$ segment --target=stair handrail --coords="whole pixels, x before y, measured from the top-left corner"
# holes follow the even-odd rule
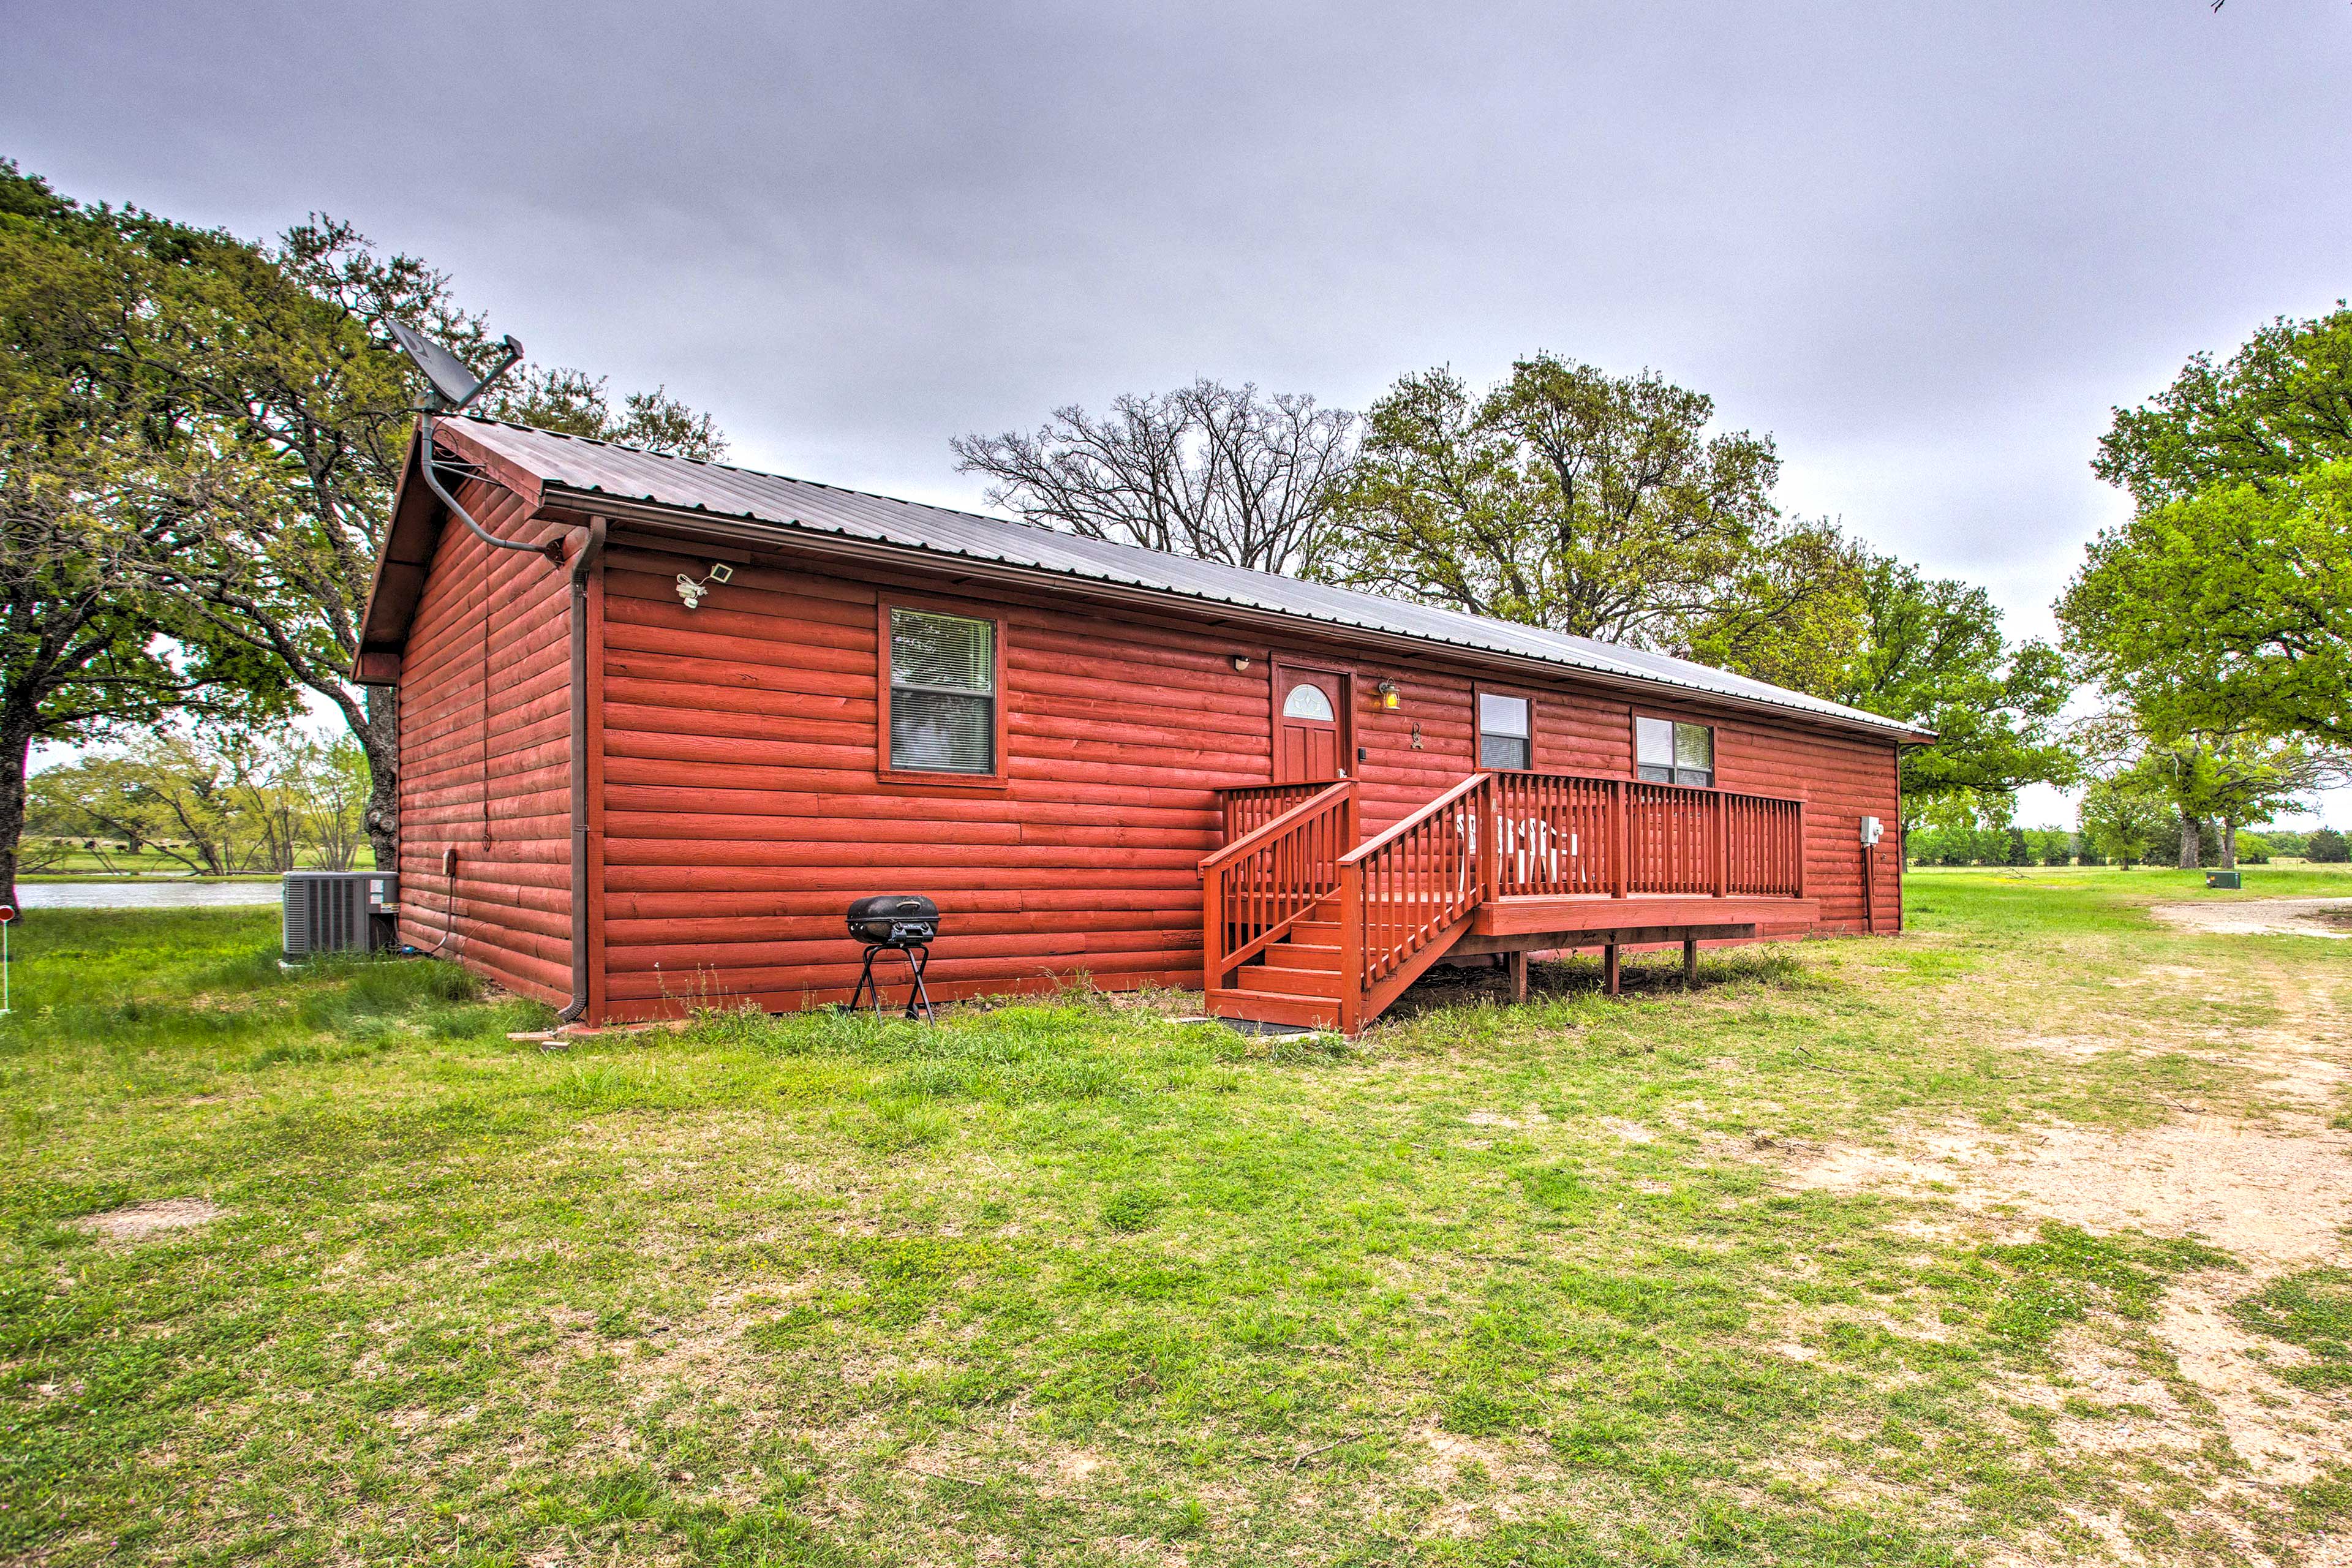
[[[1379,834],[1365,841],[1342,858],[1342,864],[1359,863],[1426,818],[1442,811],[1462,796],[1475,789],[1492,775],[1484,772],[1474,773]]]
[[[1475,773],[1342,858],[1339,863],[1341,936],[1341,1020],[1344,1030],[1360,1026],[1374,989],[1494,895],[1496,799],[1492,773]],[[1411,889],[1416,895],[1400,904],[1378,886],[1380,859],[1413,832],[1458,809],[1466,819],[1458,842],[1459,860],[1450,870],[1422,868],[1418,873],[1425,884]],[[1454,886],[1441,908],[1434,895],[1449,876]],[[1380,911],[1402,910],[1397,919],[1375,921],[1376,905]],[[1406,870],[1400,873],[1410,883],[1417,872]]]
[[[1355,780],[1341,780],[1202,858],[1198,868],[1203,875],[1226,864],[1255,848],[1265,839],[1284,831],[1301,815],[1319,808],[1335,796],[1353,794]]]
[[[1202,885],[1203,986],[1210,993],[1223,988],[1229,972],[1260,952],[1313,913],[1318,903],[1339,893],[1339,844],[1352,841],[1360,830],[1355,780],[1341,780],[1205,858],[1198,865]],[[1255,912],[1266,916],[1263,926],[1237,943],[1231,943],[1234,913],[1226,879],[1234,868],[1274,847],[1287,836],[1312,831],[1336,812],[1339,824],[1324,828],[1331,835],[1330,883],[1260,891],[1256,896],[1266,907]]]

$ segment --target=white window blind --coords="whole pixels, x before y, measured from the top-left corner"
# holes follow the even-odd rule
[[[988,774],[995,772],[995,625],[990,621],[896,608],[890,612],[890,766],[897,770]]]

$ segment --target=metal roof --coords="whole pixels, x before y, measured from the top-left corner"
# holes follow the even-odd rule
[[[975,563],[988,563],[1255,610],[1322,625],[1409,637],[1450,647],[1536,660],[1569,670],[1760,704],[1901,735],[1924,734],[1916,726],[1689,661],[1622,646],[1216,563],[709,462],[677,458],[473,416],[443,421],[439,428],[539,479],[543,491],[554,489],[858,540]]]

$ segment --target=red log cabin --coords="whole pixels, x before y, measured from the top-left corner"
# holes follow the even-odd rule
[[[439,424],[436,467],[486,531],[544,548],[495,549],[434,498],[413,450],[365,616],[357,678],[397,689],[400,744],[399,937],[590,1023],[647,1019],[711,1004],[790,1010],[847,999],[861,967],[843,911],[866,894],[922,893],[942,910],[929,980],[943,998],[1090,983],[1200,988],[1220,1016],[1357,1029],[1438,961],[1507,953],[1522,994],[1528,951],[1601,949],[1613,984],[1618,948],[1894,929],[1900,911],[1900,857],[1865,847],[1866,818],[1898,819],[1898,747],[1929,738],[1907,725],[1689,662],[1583,638],[930,507],[468,417]]]

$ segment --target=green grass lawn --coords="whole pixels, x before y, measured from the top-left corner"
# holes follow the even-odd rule
[[[2351,1383],[2352,1277],[2325,1267],[2265,1279],[2198,1238],[1962,1212],[1937,1196],[1809,1190],[1788,1177],[1811,1151],[1874,1145],[1920,1125],[2152,1129],[2183,1111],[2276,1121],[2269,1089],[2211,1041],[2278,1025],[2306,974],[2341,981],[2352,942],[2181,935],[2145,916],[2147,902],[2352,890],[2339,873],[2253,869],[2236,896],[2179,872],[1935,872],[1909,881],[1908,934],[1716,953],[1685,994],[1676,956],[1635,962],[1624,998],[1599,995],[1597,965],[1541,966],[1529,1006],[1452,1005],[1391,1020],[1357,1040],[1257,1041],[1178,1018],[1185,999],[1066,997],[946,1015],[937,1028],[855,1019],[709,1016],[685,1031],[601,1037],[556,1052],[506,1036],[547,1021],[534,1005],[482,999],[459,970],[412,960],[280,972],[271,911],[38,912],[16,928],[16,1014],[0,1022],[6,1140],[0,1163],[0,1558],[28,1563],[1932,1563],[2099,1558],[2117,1538],[2158,1562],[2284,1560],[2352,1519],[2352,1465],[2268,1489],[2186,1394],[2179,1445],[2122,1454],[2075,1440],[2075,1426],[2139,1418],[2070,1383],[2063,1347],[2092,1334],[2185,1387],[2151,1323],[2178,1279],[2235,1279],[2233,1309],[2315,1399]],[[140,1241],[92,1237],[76,1218],[167,1197],[208,1200],[217,1217]],[[2059,1053],[2021,1044],[2053,1033],[2116,1047]]]

